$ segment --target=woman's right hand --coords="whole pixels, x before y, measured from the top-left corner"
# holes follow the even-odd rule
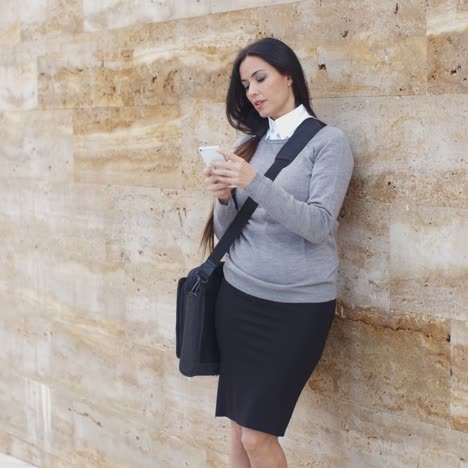
[[[221,182],[217,179],[216,175],[213,175],[210,167],[206,167],[203,169],[203,173],[206,177],[205,182],[206,188],[211,195],[215,198],[219,198],[220,201],[226,204],[229,198],[232,188],[229,188],[228,185]]]

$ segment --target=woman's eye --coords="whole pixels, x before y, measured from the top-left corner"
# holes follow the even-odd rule
[[[261,78],[257,78],[257,83],[260,83],[265,80],[266,76],[262,76]],[[245,86],[244,85],[244,90],[247,91],[249,90],[249,85]]]

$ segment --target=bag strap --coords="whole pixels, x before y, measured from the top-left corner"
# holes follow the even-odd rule
[[[201,282],[206,283],[208,279],[243,228],[259,204],[250,197],[248,198],[208,258],[199,268],[197,274]],[[293,134],[281,149],[277,155],[275,161],[265,173],[264,175],[273,181],[282,169],[291,163],[307,144],[326,124],[319,120],[311,117],[306,119],[298,126]]]

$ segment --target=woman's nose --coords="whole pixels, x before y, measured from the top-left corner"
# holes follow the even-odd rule
[[[248,94],[251,98],[252,97],[257,94],[256,91],[255,87],[251,84],[249,86]]]

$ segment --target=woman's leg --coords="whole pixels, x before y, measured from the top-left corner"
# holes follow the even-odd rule
[[[242,434],[242,430],[241,426],[234,421],[231,420],[230,445],[229,458],[230,468],[251,468],[248,456],[241,441]]]
[[[287,468],[287,461],[283,450],[276,436],[244,427],[242,427],[242,436],[241,441],[248,455],[251,468]]]

